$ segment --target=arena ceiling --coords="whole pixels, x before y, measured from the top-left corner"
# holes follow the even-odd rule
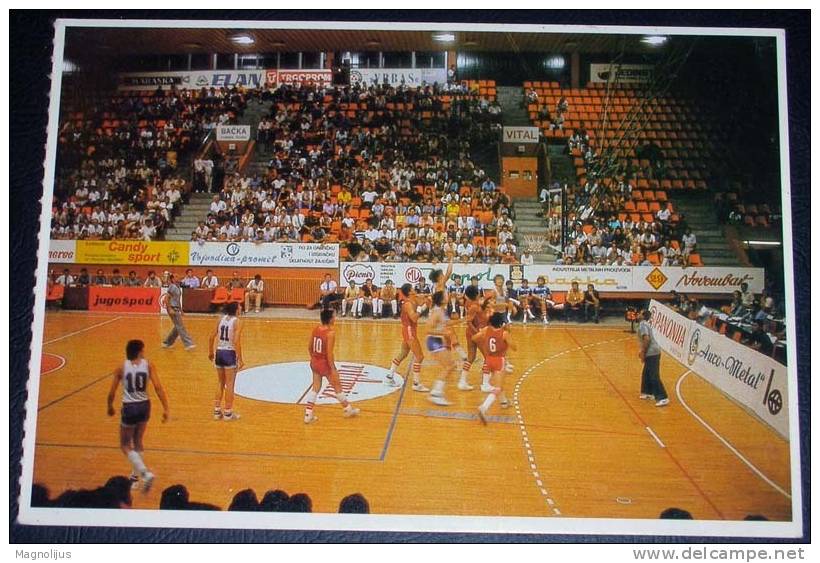
[[[451,31],[443,23],[440,29],[433,31],[366,30],[356,29],[222,29],[150,28],[68,28],[66,38],[66,57],[72,60],[139,54],[242,53],[345,51],[442,51],[452,49],[462,51],[507,52],[511,51],[557,53],[576,51],[583,53],[609,53],[616,52],[649,53],[657,50],[642,42],[643,35],[466,31]],[[255,40],[251,45],[239,45],[231,39],[239,35],[246,35]],[[444,42],[434,39],[438,33],[453,33],[454,41]]]

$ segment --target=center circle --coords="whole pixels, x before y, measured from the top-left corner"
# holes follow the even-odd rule
[[[269,402],[292,404],[304,404],[312,383],[312,372],[308,361],[267,364],[244,369],[236,375],[235,394],[246,398]],[[403,383],[403,377],[395,374],[396,386],[388,385],[383,381],[389,372],[384,368],[367,364],[351,362],[336,362],[342,388],[351,402],[363,401],[389,395],[399,390]],[[337,404],[334,391],[325,378],[315,404]]]

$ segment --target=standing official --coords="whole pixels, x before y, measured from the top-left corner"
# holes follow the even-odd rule
[[[167,277],[168,283],[167,291],[162,297],[161,305],[165,307],[166,311],[174,326],[162,343],[162,348],[169,348],[174,344],[178,336],[182,339],[185,349],[188,350],[195,348],[195,344],[182,323],[182,306],[181,302],[182,290],[177,284],[173,273],[168,273]]]
[[[641,312],[642,319],[639,325],[638,334],[640,345],[639,357],[644,364],[642,374],[640,399],[651,399],[656,401],[655,406],[660,407],[670,404],[667,393],[661,380],[659,370],[661,354],[660,348],[654,337],[653,329],[650,323],[651,313],[648,309]]]

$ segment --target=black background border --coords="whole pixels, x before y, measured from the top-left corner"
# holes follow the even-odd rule
[[[810,226],[810,10],[652,10],[559,10],[422,11],[376,10],[305,11],[291,10],[75,10],[31,11],[12,10],[10,14],[10,128],[10,323],[10,395],[10,541],[16,543],[142,543],[149,542],[253,543],[398,542],[461,542],[640,543],[711,542],[724,543],[762,541],[769,543],[809,542],[810,535],[810,239],[808,235]],[[275,530],[240,530],[31,526],[17,524],[20,465],[33,314],[35,272],[37,260],[40,205],[42,194],[52,50],[54,35],[53,20],[61,18],[353,21],[370,22],[382,21],[537,24],[563,24],[775,28],[786,29],[792,225],[799,392],[799,408],[804,537],[790,540],[737,538],[531,534],[468,534]]]

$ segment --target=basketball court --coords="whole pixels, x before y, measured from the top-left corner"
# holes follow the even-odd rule
[[[491,424],[482,427],[475,414],[483,393],[458,391],[453,380],[446,391],[452,407],[432,406],[426,395],[382,383],[401,338],[399,322],[337,319],[336,359],[346,392],[361,410],[360,416],[346,420],[334,399],[320,395],[316,410],[319,421],[307,426],[302,422],[304,396],[309,384],[308,337],[319,318],[243,317],[243,354],[246,365],[238,377],[236,409],[243,417],[237,422],[212,421],[211,412],[216,376],[207,355],[207,339],[217,319],[212,315],[185,315],[185,322],[198,347],[188,353],[180,343],[166,351],[159,343],[172,325],[165,316],[50,312],[46,314],[38,409],[34,479],[56,493],[71,488],[95,488],[113,475],[127,475],[131,468],[119,448],[119,418],[105,415],[111,372],[123,361],[125,341],[138,337],[146,342],[146,357],[153,361],[170,398],[172,420],[162,425],[158,402],[148,427],[145,460],[158,477],[150,494],[134,494],[134,508],[156,509],[162,489],[180,482],[188,488],[192,499],[226,508],[236,491],[251,487],[260,495],[273,488],[310,494],[314,512],[335,512],[342,497],[358,491],[366,497],[374,514],[516,516],[599,518],[655,518],[667,507],[682,507],[698,519],[739,520],[750,514],[761,514],[772,520],[791,520],[789,444],[764,423],[665,353],[660,370],[672,404],[662,409],[639,399],[640,370],[637,339],[626,323],[592,325],[515,323],[511,330],[519,349],[507,356],[515,368],[504,383],[512,404],[508,410],[493,406]],[[437,367],[426,358],[421,379],[429,385]],[[479,364],[472,366],[471,383],[480,382]]]

